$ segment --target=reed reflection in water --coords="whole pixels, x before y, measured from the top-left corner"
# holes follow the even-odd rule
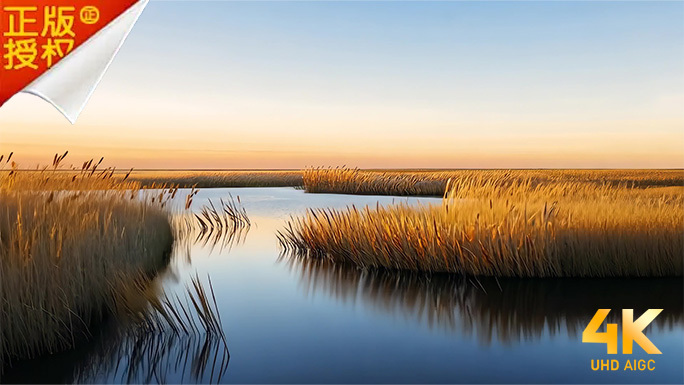
[[[73,382],[82,383],[218,383],[227,371],[230,356],[227,347],[222,340],[213,334],[195,335],[183,335],[171,333],[150,333],[132,331],[107,341],[92,353],[83,364],[76,366],[77,370],[74,374]]]
[[[1,381],[7,383],[219,383],[227,370],[230,356],[226,345],[221,337],[215,334],[189,334],[185,335],[166,332],[153,332],[137,327],[121,327],[117,321],[105,328],[86,346],[67,352],[23,362],[6,370]]]
[[[373,310],[419,322],[427,327],[476,337],[484,347],[496,343],[511,345],[522,340],[537,340],[559,334],[580,335],[598,308],[614,309],[607,319],[613,322],[619,320],[623,308],[635,309],[636,315],[650,308],[661,308],[665,310],[653,322],[654,327],[669,329],[682,326],[684,317],[684,296],[682,289],[684,281],[680,278],[636,279],[613,278],[591,279],[517,279],[473,278],[443,274],[427,274],[381,270],[364,270],[345,264],[336,264],[326,260],[284,255],[280,259],[296,275],[307,294],[324,293],[340,301],[361,305]]]

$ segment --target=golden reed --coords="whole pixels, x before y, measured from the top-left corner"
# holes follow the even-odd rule
[[[575,172],[553,171],[542,181],[534,177],[526,177],[520,172],[484,171],[471,173],[447,181],[442,204],[411,206],[404,204],[359,208],[353,206],[343,210],[324,209],[310,210],[303,217],[293,218],[278,235],[284,248],[306,256],[350,263],[363,267],[382,267],[391,269],[457,273],[468,275],[534,277],[682,276],[684,247],[684,188],[680,186],[662,187],[640,187],[634,179],[628,183],[601,183],[586,178],[564,180],[563,175],[573,176]],[[340,172],[339,180],[345,180],[350,170],[325,170],[327,174]],[[658,182],[659,173],[650,176],[644,175],[639,179]]]

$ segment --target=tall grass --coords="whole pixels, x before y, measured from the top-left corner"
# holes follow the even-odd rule
[[[99,162],[86,162],[80,170],[57,171],[65,155],[56,155],[52,166],[38,171],[22,171],[5,159],[0,167],[0,318],[0,361],[6,362],[69,349],[90,336],[93,326],[117,309],[116,297],[124,282],[130,282],[153,275],[166,264],[173,240],[168,211],[163,207],[173,191],[151,194],[139,191],[140,185],[125,178],[113,178],[111,170],[97,170]]]
[[[501,175],[494,179],[487,175],[474,175],[453,180],[448,183],[442,204],[413,207],[403,204],[385,207],[309,210],[304,217],[294,218],[279,235],[283,247],[311,257],[352,263],[362,267],[383,267],[392,269],[458,273],[466,275],[532,277],[682,276],[684,247],[684,187],[642,188],[628,186],[579,182],[553,182],[541,183],[514,175]]]
[[[581,183],[597,185],[644,187],[655,186],[684,186],[684,171],[680,170],[365,170],[340,167],[332,168],[317,167],[303,170],[303,183],[306,191],[313,193],[327,193],[414,196],[443,196],[446,191],[447,182],[451,179],[485,178],[489,180],[511,179],[528,182],[535,185],[540,184]]]
[[[418,195],[439,196],[443,195],[448,177],[443,172],[425,173],[420,174],[409,172],[380,172],[364,171],[359,169],[341,168],[310,168],[303,171],[303,181],[306,192],[313,193],[334,193],[376,195]]]

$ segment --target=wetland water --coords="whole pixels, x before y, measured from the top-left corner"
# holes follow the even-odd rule
[[[291,215],[302,214],[307,207],[336,207],[373,205],[404,201],[416,204],[439,203],[440,199],[314,194],[290,188],[246,188],[238,189],[202,189],[193,201],[194,210],[211,200],[239,195],[252,223],[250,230],[229,242],[207,243],[180,242],[168,268],[155,282],[169,292],[182,291],[192,276],[211,277],[231,358],[223,370],[213,364],[225,349],[209,338],[158,335],[118,338],[104,333],[82,349],[15,365],[4,375],[3,382],[85,382],[89,383],[156,382],[215,382],[221,370],[220,382],[298,382],[332,383],[412,382],[422,383],[527,382],[634,382],[683,383],[684,315],[681,279],[612,280],[558,280],[466,279],[444,276],[362,271],[352,267],[280,257],[276,233]],[[635,308],[635,319],[647,308],[665,308],[645,333],[661,351],[662,355],[647,355],[636,345],[634,355],[606,355],[606,344],[582,344],[581,333],[598,308],[614,308],[610,322],[619,322],[619,308]],[[655,359],[655,371],[635,372],[621,370],[627,359]],[[619,359],[620,370],[612,372],[591,371],[591,359]],[[182,204],[185,192],[176,198]]]

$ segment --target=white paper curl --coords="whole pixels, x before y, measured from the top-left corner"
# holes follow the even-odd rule
[[[21,91],[35,95],[50,103],[62,113],[73,125],[100,81],[147,4],[149,0],[142,0],[136,3],[48,70],[32,82]]]

